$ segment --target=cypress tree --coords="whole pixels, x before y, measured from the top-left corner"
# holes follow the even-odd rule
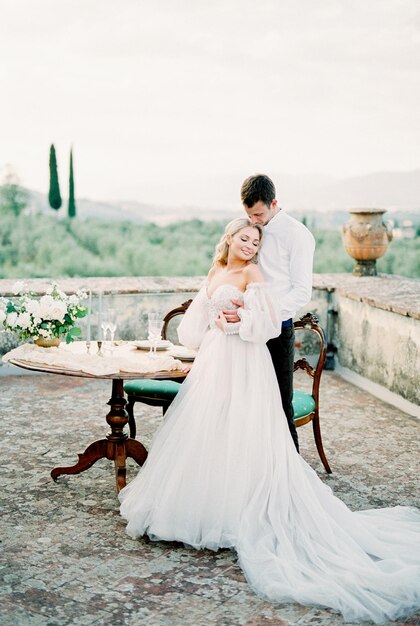
[[[48,195],[50,207],[57,210],[61,207],[62,203],[60,192],[59,184],[57,167],[56,154],[54,144],[51,144],[50,150],[49,163],[50,176],[49,197]]]
[[[70,163],[69,184],[69,188],[68,211],[68,215],[71,219],[76,216],[76,206],[74,194],[74,184],[73,161],[73,153],[71,148],[70,155]]]

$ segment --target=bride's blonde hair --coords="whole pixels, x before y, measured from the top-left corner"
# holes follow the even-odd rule
[[[250,220],[246,218],[236,218],[227,224],[223,235],[216,246],[212,265],[219,264],[223,266],[227,264],[229,249],[228,238],[233,236],[245,227],[251,227],[256,229],[259,233],[259,240],[261,245],[263,234],[262,226],[258,224],[252,224]],[[250,261],[254,263],[258,263],[258,251]]]

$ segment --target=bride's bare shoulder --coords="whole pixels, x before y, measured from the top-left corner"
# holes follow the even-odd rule
[[[208,281],[210,281],[216,274],[220,272],[220,268],[221,269],[219,264],[214,264],[210,269],[207,276]]]
[[[264,282],[264,277],[258,265],[254,263],[250,263],[245,269],[245,275],[247,284],[255,282]]]

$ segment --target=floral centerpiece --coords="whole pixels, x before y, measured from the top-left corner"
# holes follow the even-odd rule
[[[17,282],[12,290],[19,297],[15,300],[3,300],[0,304],[0,329],[15,332],[21,342],[31,338],[41,345],[45,345],[45,342],[57,340],[62,336],[66,336],[66,343],[70,343],[82,333],[76,325],[77,320],[84,317],[87,313],[87,308],[81,304],[87,296],[85,292],[81,291],[69,296],[62,291],[57,283],[52,283],[43,296],[39,297],[27,290],[24,282]]]

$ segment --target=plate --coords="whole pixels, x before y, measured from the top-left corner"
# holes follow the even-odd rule
[[[138,341],[133,341],[133,344],[138,348],[136,349],[146,350],[150,350],[151,346],[151,344],[149,340],[142,340]],[[156,350],[165,350],[169,348],[173,345],[170,341],[166,340],[160,340],[156,346]]]
[[[195,358],[197,353],[193,350],[187,348],[183,346],[174,346],[170,353],[174,358],[179,359],[185,361],[194,361]]]

